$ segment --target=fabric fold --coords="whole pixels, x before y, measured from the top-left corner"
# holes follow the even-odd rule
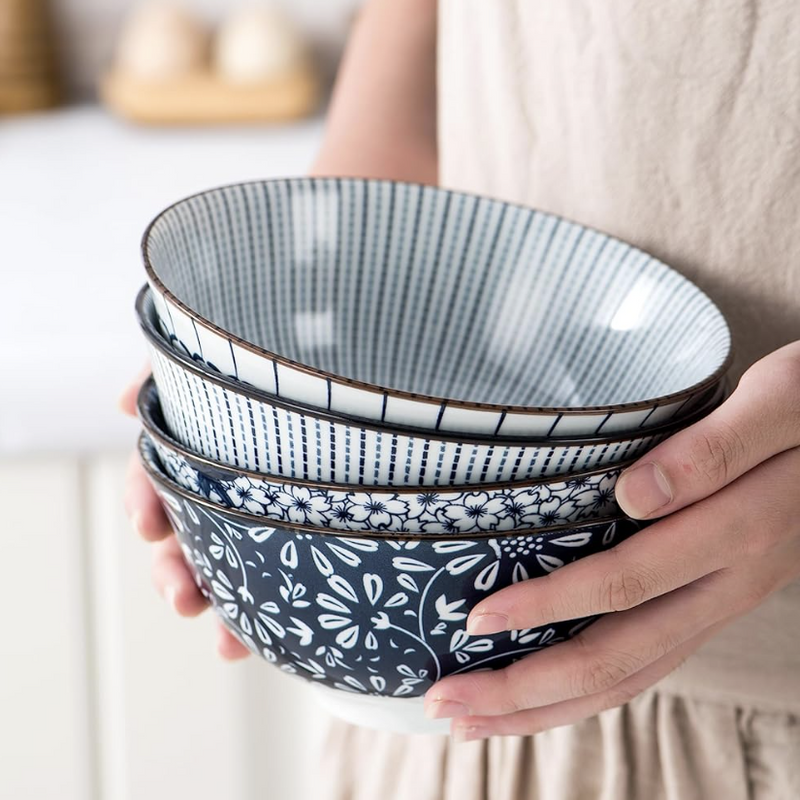
[[[785,800],[800,798],[800,719],[792,714],[760,711],[648,691],[628,704],[573,725],[544,732],[531,737],[493,737],[484,741],[454,744],[445,736],[406,736],[352,726],[332,719],[323,748],[319,800],[561,800]]]

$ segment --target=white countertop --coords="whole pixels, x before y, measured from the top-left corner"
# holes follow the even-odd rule
[[[139,241],[145,226],[160,209],[182,196],[216,185],[250,179],[304,174],[313,158],[322,133],[319,119],[273,128],[164,130],[133,127],[114,119],[96,107],[88,106],[0,122],[0,455],[36,452],[92,452],[131,445],[137,428],[116,410],[116,397],[144,362],[144,346],[132,311],[136,291],[145,281],[139,257]]]

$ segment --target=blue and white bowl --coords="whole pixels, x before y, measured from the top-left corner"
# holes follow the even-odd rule
[[[614,496],[614,486],[625,464],[612,468],[577,474],[561,479],[424,490],[414,487],[362,487],[276,478],[225,466],[195,454],[175,441],[166,430],[153,380],[149,378],[140,391],[138,401],[139,416],[167,475],[185,489],[218,505],[269,518],[270,522],[305,525],[359,533],[410,533],[446,534],[459,536],[524,528],[539,528],[615,516],[621,513]]]
[[[730,332],[721,313],[697,287],[658,260],[614,238],[542,212],[486,198],[430,187],[384,181],[303,178],[255,182],[213,189],[178,202],[160,214],[144,233],[143,256],[164,335],[219,371],[283,399],[379,423],[471,435],[531,437],[577,437],[642,430],[676,420],[698,394],[703,394],[722,378],[731,361]]]
[[[443,486],[530,481],[615,466],[640,456],[676,430],[671,426],[631,434],[571,440],[517,441],[499,438],[468,439],[413,432],[339,419],[327,413],[290,404],[217,373],[169,346],[155,327],[151,295],[145,288],[136,302],[139,319],[147,339],[162,410],[170,433],[184,446],[217,463],[276,477],[365,486]],[[700,397],[702,412],[706,414],[710,397]],[[720,383],[713,390],[715,398],[722,392]]]
[[[286,671],[320,685],[358,694],[394,698],[420,697],[439,677],[479,669],[500,668],[539,649],[566,640],[594,620],[581,619],[489,636],[470,637],[464,624],[471,608],[492,592],[516,582],[546,575],[572,561],[611,548],[645,524],[622,518],[540,531],[535,530],[461,539],[454,537],[371,537],[302,528],[219,507],[182,489],[165,475],[153,446],[144,434],[139,441],[142,460],[170,518],[184,554],[198,584],[228,628],[249,650]]]

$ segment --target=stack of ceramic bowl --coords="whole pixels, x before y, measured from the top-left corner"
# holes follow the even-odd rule
[[[316,684],[329,709],[355,722],[422,731],[421,695],[440,677],[475,669],[497,668],[573,635],[593,620],[583,619],[490,636],[468,636],[465,623],[471,606],[505,585],[543,575],[619,542],[642,526],[619,513],[613,488],[622,469],[660,441],[712,410],[721,401],[730,354],[729,330],[720,312],[698,288],[660,262],[622,242],[551,215],[494,200],[412,184],[344,179],[288,179],[230,186],[189,197],[166,210],[151,224],[142,242],[149,286],[140,293],[136,309],[150,347],[154,377],[140,392],[142,459],[167,509],[197,581],[230,630],[252,650],[280,668]]]

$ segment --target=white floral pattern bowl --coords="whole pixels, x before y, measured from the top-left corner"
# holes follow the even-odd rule
[[[570,440],[511,440],[500,438],[454,438],[339,419],[322,411],[293,405],[220,374],[170,346],[156,329],[151,294],[146,288],[138,296],[137,311],[148,345],[163,414],[171,434],[184,446],[217,463],[277,477],[366,486],[442,486],[529,481],[614,466],[636,458],[675,431],[676,425],[631,434]],[[706,414],[710,398],[704,395],[693,398]],[[722,392],[722,384],[715,385],[711,400]],[[683,425],[692,419],[681,418]]]
[[[721,313],[697,287],[658,260],[614,238],[551,215],[491,199],[419,185],[354,179],[287,179],[241,184],[210,190],[178,202],[160,214],[144,233],[143,256],[163,332],[168,338],[222,372],[283,399],[356,418],[457,434],[529,437],[583,437],[656,427],[678,416],[689,402],[721,379],[731,361],[730,332]]]
[[[542,529],[550,526],[614,516],[621,513],[614,497],[614,486],[625,464],[559,479],[426,490],[415,487],[361,487],[277,478],[224,466],[195,454],[175,441],[168,433],[160,409],[157,390],[151,378],[143,384],[138,397],[139,416],[167,475],[185,489],[218,505],[269,518],[269,522],[297,524],[360,533],[421,533],[463,536],[478,533],[528,528]]]
[[[546,575],[572,561],[608,549],[637,531],[644,525],[623,517],[539,531],[535,530],[461,539],[457,537],[379,537],[339,533],[281,523],[265,525],[266,519],[219,507],[184,490],[165,475],[150,440],[143,434],[139,441],[141,458],[170,518],[184,554],[198,584],[228,628],[249,649],[285,671],[320,685],[364,695],[399,698],[420,697],[439,677],[477,669],[500,668],[528,654],[569,638],[593,621],[593,617],[489,636],[470,637],[464,624],[470,609],[488,594],[515,582]]]

